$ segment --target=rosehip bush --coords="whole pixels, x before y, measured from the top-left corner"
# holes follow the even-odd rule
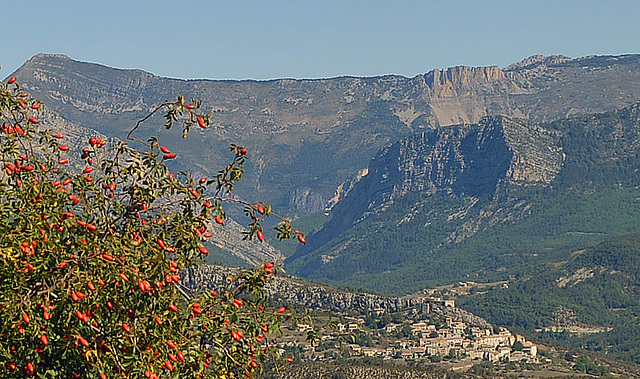
[[[225,224],[225,206],[229,200],[242,205],[249,220],[245,238],[264,239],[261,223],[268,215],[278,217],[277,238],[297,238],[304,243],[304,236],[263,202],[249,203],[231,196],[235,184],[242,178],[247,152],[244,147],[231,145],[232,159],[213,179],[193,178],[187,173],[171,174],[163,162],[178,158],[156,138],[138,142],[133,135],[153,114],[164,111],[168,129],[179,120],[185,138],[192,126],[207,128],[211,116],[198,113],[202,102],[186,103],[184,99],[161,105],[134,126],[124,141],[108,143],[100,138],[88,138],[80,156],[74,156],[63,135],[42,127],[38,118],[43,106],[22,90],[14,77],[0,85],[0,156],[2,168],[0,186],[0,378],[38,377],[43,378],[192,378],[226,378],[257,375],[266,359],[279,360],[278,351],[272,347],[281,322],[298,318],[282,307],[270,308],[263,288],[278,267],[269,262],[227,280],[227,284],[196,293],[180,284],[183,271],[198,264],[200,258],[209,252],[203,242]]]

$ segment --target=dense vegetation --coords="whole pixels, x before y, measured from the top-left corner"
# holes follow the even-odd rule
[[[526,332],[544,341],[553,341],[606,354],[611,357],[640,364],[639,330],[640,300],[639,286],[640,280],[640,234],[630,234],[612,239],[580,252],[575,253],[569,261],[558,267],[548,266],[531,276],[512,281],[508,289],[496,290],[460,298],[459,302],[464,308],[485,317],[492,322]],[[601,326],[612,329],[581,336],[564,331],[539,330],[558,324],[562,327],[574,325],[583,326]],[[570,278],[577,272],[585,269],[590,270],[588,275],[574,277],[561,287],[561,278]]]

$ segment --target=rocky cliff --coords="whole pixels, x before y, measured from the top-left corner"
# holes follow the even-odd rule
[[[333,218],[325,227],[309,239],[310,243],[287,261],[293,261],[316,249],[373,214],[384,212],[398,199],[410,193],[420,193],[422,197],[438,193],[470,199],[466,210],[452,208],[448,217],[454,218],[461,212],[468,213],[470,208],[477,206],[486,207],[477,217],[468,219],[451,232],[448,241],[461,241],[479,230],[481,224],[488,225],[516,217],[527,208],[508,195],[519,187],[533,186],[546,186],[553,180],[561,169],[564,157],[557,133],[520,119],[496,116],[483,119],[478,124],[428,130],[402,139],[380,151],[372,160],[367,170],[368,174],[360,179],[346,196],[333,207]],[[434,213],[431,218],[423,222],[430,223],[440,216]],[[487,199],[488,203],[477,203],[481,198]],[[299,273],[309,273],[303,269]]]

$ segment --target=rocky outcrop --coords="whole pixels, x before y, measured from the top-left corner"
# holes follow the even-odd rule
[[[340,313],[350,310],[356,310],[364,313],[377,309],[383,309],[389,312],[407,311],[412,309],[424,313],[431,313],[461,321],[473,326],[490,327],[489,323],[483,319],[459,308],[447,307],[439,303],[433,303],[428,296],[411,295],[400,297],[393,297],[367,293],[346,291],[331,287],[307,282],[289,277],[276,276],[273,281],[267,285],[266,289],[270,299],[277,304],[287,304],[302,308],[328,310]],[[226,278],[237,275],[238,269],[215,265],[203,264],[186,272],[183,281],[188,287],[196,289],[209,288],[216,288],[226,283]]]
[[[285,196],[284,206],[297,214],[305,214],[319,211],[324,209],[327,201],[323,196],[317,193],[310,188],[296,188],[288,192]]]
[[[354,185],[369,173],[368,168],[361,170],[353,177],[345,181],[339,185],[335,192],[333,197],[329,199],[326,208],[330,210],[334,206],[350,192]]]
[[[522,91],[506,78],[504,72],[496,66],[486,67],[469,67],[459,66],[443,70],[433,70],[424,76],[425,82],[429,89],[430,107],[440,125],[446,125],[472,123],[478,122],[481,118],[495,114],[504,114],[521,117],[521,113],[510,99],[508,94]]]

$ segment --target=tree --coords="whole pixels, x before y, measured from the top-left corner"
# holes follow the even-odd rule
[[[361,346],[370,347],[372,347],[374,343],[372,338],[370,334],[365,332],[363,332],[356,335],[356,343]]]
[[[226,378],[257,373],[266,359],[280,359],[273,342],[283,321],[299,317],[282,307],[275,309],[268,307],[264,287],[278,268],[271,262],[229,278],[226,285],[196,293],[181,284],[181,272],[198,264],[199,259],[209,253],[204,243],[226,220],[225,206],[229,201],[242,205],[249,220],[245,238],[264,240],[261,223],[266,216],[280,219],[276,229],[278,239],[295,238],[304,243],[304,235],[262,201],[251,203],[232,197],[234,185],[242,179],[247,152],[243,146],[231,145],[232,161],[220,170],[215,179],[195,179],[188,173],[172,174],[164,163],[178,157],[155,138],[140,142],[133,135],[153,115],[164,110],[167,129],[180,120],[185,138],[192,127],[207,128],[212,114],[200,114],[201,100],[186,103],[183,98],[160,105],[132,128],[125,140],[110,144],[100,138],[90,138],[76,157],[62,134],[42,127],[37,115],[44,106],[22,90],[14,77],[0,85],[0,158],[3,164],[0,184],[0,377],[123,377],[129,378],[190,377]]]
[[[517,341],[511,346],[512,351],[520,351],[524,349],[524,345],[519,341]]]
[[[410,326],[410,325],[405,323],[402,327],[401,330],[402,336],[405,337],[409,337],[413,335],[413,331]]]

